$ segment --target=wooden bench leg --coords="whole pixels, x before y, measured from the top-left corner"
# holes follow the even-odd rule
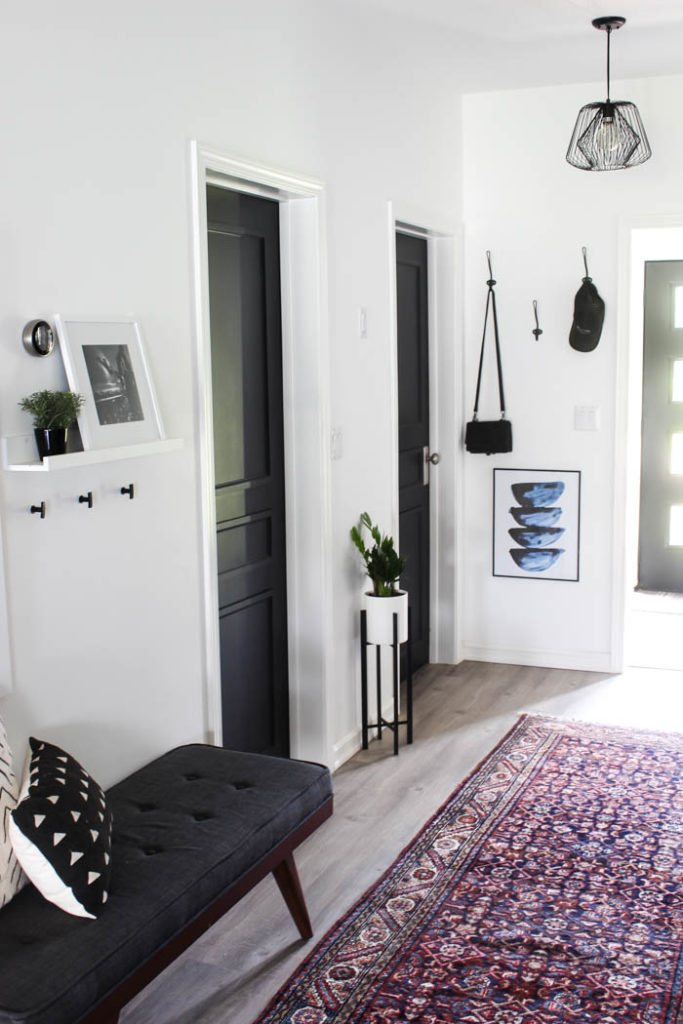
[[[292,852],[273,870],[273,874],[293,919],[303,939],[308,939],[312,937],[313,932],[298,874]]]

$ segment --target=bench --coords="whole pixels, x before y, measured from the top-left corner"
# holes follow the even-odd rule
[[[263,878],[272,871],[302,938],[310,938],[312,930],[293,858],[293,850],[333,813],[330,772],[323,766],[196,744],[174,749],[126,778],[106,793],[114,818],[111,878],[108,903],[95,921],[71,916],[44,899],[30,884],[0,911],[0,1024],[115,1024],[123,1006]]]

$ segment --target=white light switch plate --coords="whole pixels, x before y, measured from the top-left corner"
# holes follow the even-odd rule
[[[574,412],[574,429],[584,431],[598,431],[600,428],[600,408],[593,406],[576,406]]]

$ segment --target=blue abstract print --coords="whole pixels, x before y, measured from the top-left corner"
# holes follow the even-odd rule
[[[521,526],[507,530],[517,546],[509,549],[510,555],[517,566],[525,572],[534,573],[542,572],[554,565],[565,549],[554,546],[565,532],[565,528],[552,525],[558,521],[562,514],[562,506],[554,505],[562,496],[566,487],[563,481],[531,481],[511,484],[511,491],[518,504],[508,511]]]

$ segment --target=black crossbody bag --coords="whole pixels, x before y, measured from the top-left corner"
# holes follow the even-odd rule
[[[465,439],[466,450],[471,453],[484,454],[504,453],[512,451],[512,424],[506,417],[501,358],[495,293],[494,288],[496,282],[493,278],[490,254],[488,250],[486,254],[489,268],[488,291],[475,399],[472,420],[466,424]],[[491,307],[494,329],[501,413],[501,419],[489,421],[479,421],[478,411],[489,308]]]

